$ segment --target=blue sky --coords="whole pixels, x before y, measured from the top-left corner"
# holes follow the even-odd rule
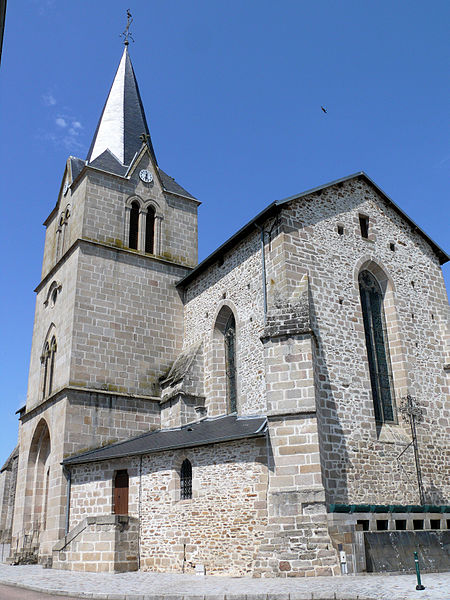
[[[2,290],[1,299],[2,343],[0,463],[5,459],[16,443],[17,418],[13,411],[25,403],[35,299],[33,290],[39,281],[44,238],[42,223],[56,202],[67,155],[85,157],[122,52],[120,33],[125,27],[125,11],[129,6],[134,18],[130,51],[160,166],[203,202],[199,212],[200,260],[269,203],[363,169],[411,217],[444,249],[450,250],[448,186],[450,171],[450,149],[448,141],[449,57],[448,28],[450,5],[447,1],[326,1],[206,0],[154,2],[135,0],[125,4],[114,0],[16,0],[8,3],[2,64],[0,70],[1,167],[0,189],[3,217],[1,221]],[[448,286],[450,269],[444,268]]]

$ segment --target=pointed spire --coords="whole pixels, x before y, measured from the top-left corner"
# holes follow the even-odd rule
[[[129,165],[135,154],[142,146],[141,135],[145,133],[148,147],[156,164],[156,158],[153,148],[138,86],[126,45],[124,51],[95,133],[93,140],[86,159],[88,163],[92,162],[107,149],[124,165]]]

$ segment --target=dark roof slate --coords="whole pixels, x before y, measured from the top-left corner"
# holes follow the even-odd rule
[[[127,171],[127,167],[121,164],[119,160],[107,149],[100,155],[89,164],[89,166],[97,168],[107,172],[122,176],[124,176]]]
[[[164,187],[168,192],[171,192],[194,199],[196,198],[193,196],[180,185],[170,176],[165,173],[162,169],[158,167],[160,176]]]
[[[5,462],[3,466],[1,467],[0,472],[2,472],[6,470],[11,470],[14,459],[16,459],[19,455],[19,446],[17,445],[16,447]]]
[[[78,176],[80,174],[86,163],[84,160],[71,156],[69,158],[70,162],[72,178],[73,182]]]
[[[69,465],[88,463],[118,458],[159,452],[174,449],[200,446],[241,439],[265,436],[267,420],[265,416],[239,417],[235,415],[228,415],[217,418],[207,418],[180,428],[154,431],[129,440],[87,452],[65,459],[62,464]]]
[[[119,128],[123,127],[120,147],[124,165],[129,165],[142,144],[141,135],[146,133],[148,148],[156,165],[158,163],[152,144],[138,85],[130,58],[126,47],[122,59],[115,76],[96,129],[86,160],[90,164],[101,128],[109,130],[109,134],[112,138],[118,135]],[[117,122],[104,124],[104,116],[113,94],[117,103],[119,93],[123,94],[121,104],[122,114],[118,115]],[[124,68],[120,70],[123,59],[125,61]],[[119,80],[119,69],[123,79]],[[121,154],[118,158],[122,160]]]

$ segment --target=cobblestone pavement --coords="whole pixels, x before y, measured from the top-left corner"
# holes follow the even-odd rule
[[[415,591],[416,582],[415,575],[386,575],[334,577],[266,579],[234,578],[226,577],[138,572],[119,574],[96,574],[47,569],[35,565],[27,566],[9,566],[0,564],[0,583],[23,587],[61,596],[65,595],[106,600],[309,600],[357,600],[414,600],[450,600],[450,572],[437,574],[423,574],[423,583],[427,588],[423,591]]]

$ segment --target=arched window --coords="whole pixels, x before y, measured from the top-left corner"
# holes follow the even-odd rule
[[[192,467],[191,462],[187,459],[185,459],[182,464],[180,474],[180,499],[183,500],[192,498]]]
[[[383,293],[377,280],[369,271],[365,270],[359,274],[359,285],[366,343],[373,400],[376,422],[395,422],[393,387],[392,376],[383,304]]]
[[[47,341],[44,348],[44,352],[41,358],[41,361],[43,365],[43,377],[42,396],[44,399],[47,394],[47,385],[48,371],[50,356],[50,347]]]
[[[51,394],[53,388],[53,384],[55,364],[55,357],[57,348],[56,339],[54,336],[51,341],[50,348],[50,364],[48,380],[48,395]]]
[[[145,252],[154,254],[154,233],[155,215],[155,211],[153,207],[149,206],[147,210],[146,219],[145,245]]]
[[[129,485],[129,478],[127,470],[118,470],[115,475],[114,482],[114,499],[113,504],[114,514],[120,514],[124,515],[128,514],[128,507]]]
[[[51,394],[53,388],[53,384],[55,365],[55,359],[57,347],[56,338],[53,336],[50,343],[47,342],[45,345],[43,354],[41,357],[41,361],[43,366],[42,393],[42,397],[44,398]]]
[[[129,242],[128,244],[129,248],[137,250],[138,248],[139,221],[140,207],[138,201],[133,201],[131,204],[130,217],[129,238]]]
[[[236,389],[236,332],[235,319],[232,312],[225,326],[224,336],[225,350],[225,363],[227,383],[227,400],[229,412],[236,412],[237,408],[236,397],[237,396]]]

